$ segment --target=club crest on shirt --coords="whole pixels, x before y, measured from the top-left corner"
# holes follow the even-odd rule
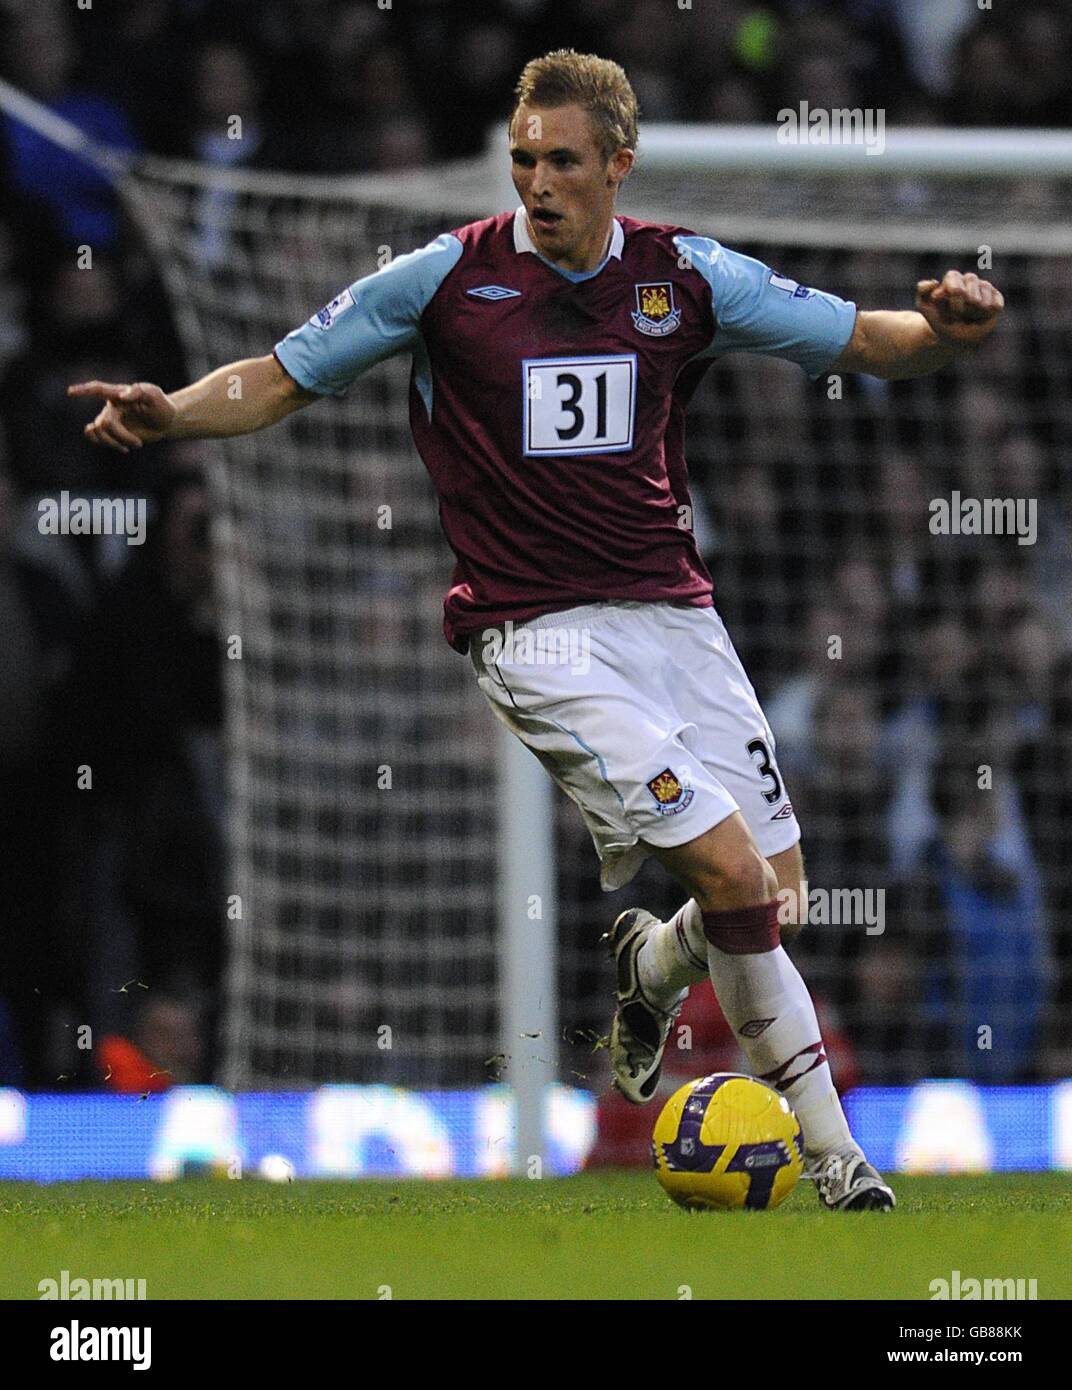
[[[649,336],[664,336],[677,329],[681,321],[681,310],[675,306],[674,289],[672,282],[654,282],[634,285],[637,307],[631,316],[637,330]]]
[[[694,797],[694,791],[669,768],[666,768],[646,783],[648,789],[654,797],[659,814],[664,816],[675,815],[686,809]]]

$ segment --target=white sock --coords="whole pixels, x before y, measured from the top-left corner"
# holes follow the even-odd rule
[[[756,1075],[784,1095],[800,1119],[808,1157],[855,1147],[830,1074],[812,1001],[802,977],[783,948],[755,954],[729,954],[708,943],[708,961],[711,980],[720,1005]]]
[[[640,986],[646,998],[658,1007],[671,1007],[690,985],[701,981],[708,976],[707,957],[708,944],[703,932],[702,914],[695,900],[690,900],[669,920],[653,928],[637,957],[637,967]]]

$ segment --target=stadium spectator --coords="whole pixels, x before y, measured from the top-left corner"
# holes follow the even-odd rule
[[[979,16],[976,7],[968,0],[930,0],[924,5],[915,0],[857,0],[856,9],[878,8],[886,10],[899,31],[910,72],[915,81],[933,96],[944,97],[950,92],[958,43]]]
[[[1066,1077],[1072,1070],[1072,657],[1067,654],[1055,665],[1045,697],[1044,717],[1037,736],[1020,747],[1015,769],[1035,852],[1043,875],[1055,951],[1054,1008],[1047,1053],[1043,1064],[1049,1077]]]
[[[6,217],[0,217],[0,389],[10,367],[27,349],[29,344],[28,313],[29,290],[18,275],[17,262],[18,250],[15,232]]]
[[[386,38],[371,44],[357,34],[355,18],[325,56],[324,86],[328,113],[319,134],[320,166],[328,172],[355,172],[378,167],[378,145],[388,127],[397,120],[411,127],[423,128],[424,117],[410,62],[398,42]]]
[[[894,789],[889,812],[888,839],[893,851],[892,871],[896,880],[912,871],[924,846],[938,832],[928,789],[943,748],[970,737],[979,738],[984,727],[993,730],[1000,711],[996,707],[993,677],[984,661],[984,650],[978,634],[968,626],[963,615],[937,613],[911,637],[907,675],[901,697],[886,722],[881,747],[882,762],[894,770]],[[1003,818],[1011,834],[1016,813],[1015,803],[1002,800]]]
[[[268,136],[261,98],[261,88],[249,55],[235,44],[209,42],[195,55],[193,71],[194,108],[188,131],[189,154],[204,164],[221,166],[248,165],[258,161]],[[269,154],[268,163],[274,162]]]
[[[186,466],[165,475],[156,489],[156,513],[144,543],[103,592],[98,607],[86,624],[61,698],[62,724],[57,732],[66,765],[91,767],[93,790],[77,804],[82,851],[72,862],[71,938],[87,946],[94,1023],[112,1029],[123,1019],[116,985],[135,977],[154,989],[172,990],[190,999],[208,998],[219,985],[223,963],[219,733],[222,710],[219,646],[212,624],[212,584],[206,496],[199,472]]]
[[[0,389],[0,399],[12,454],[11,469],[19,488],[26,494],[70,488],[92,489],[96,485],[107,485],[119,472],[98,460],[80,434],[79,413],[66,398],[65,385],[72,370],[106,378],[130,372],[130,334],[122,312],[117,266],[103,255],[94,255],[91,265],[81,269],[71,256],[55,263],[45,295],[33,325],[28,349],[11,367]]]
[[[140,0],[135,4],[108,7],[106,23],[81,23],[70,30],[80,49],[79,70],[93,74],[96,88],[105,92],[122,107],[142,146],[160,154],[177,155],[188,153],[191,51],[199,33],[203,39],[205,15],[194,15],[190,8],[174,4],[174,0]]]
[[[955,124],[969,126],[1016,126],[1021,118],[1021,88],[1012,41],[996,26],[981,23],[964,34],[958,44],[952,87],[947,105],[948,116]]]
[[[959,742],[946,746],[932,773],[931,795],[938,830],[898,895],[891,938],[894,950],[913,956],[900,998],[891,997],[891,1015],[860,1027],[876,1029],[865,1063],[874,1073],[887,1068],[903,1081],[924,1073],[943,1057],[940,1073],[994,1083],[1036,1080],[1038,1044],[1051,977],[1051,951],[1041,875],[1029,842],[1003,831],[1002,790],[1011,791],[1007,769],[993,769],[993,786],[981,785],[979,773],[991,751],[988,742],[973,748]],[[872,1015],[872,998],[860,1015]],[[904,1011],[895,1025],[896,1009]]]
[[[204,1070],[205,1051],[198,1012],[187,1000],[165,995],[136,996],[135,1015],[131,1039],[119,1034],[106,1034],[94,1051],[100,1082],[111,1091],[128,1094],[161,1093],[174,1086],[199,1084],[209,1079]]]
[[[488,130],[500,123],[503,129],[510,110],[510,94],[519,56],[513,32],[505,23],[480,21],[475,23],[467,22],[455,38],[448,60],[449,88],[454,94],[451,104],[454,108],[451,125],[462,151],[476,153],[484,148]]]
[[[1072,22],[1067,7],[1052,0],[1028,0],[1027,4],[1018,7],[1012,30],[1014,37],[1019,85],[1019,111],[1022,122],[1027,125],[1060,126],[1066,124],[1072,104]]]
[[[700,92],[695,103],[694,114],[697,121],[709,123],[753,124],[761,121],[765,113],[761,94],[756,83],[747,74],[729,73],[728,75],[715,77]]]
[[[686,29],[656,0],[640,0],[625,10],[614,40],[615,57],[628,71],[642,111],[650,121],[681,120],[684,114],[680,106],[682,85],[678,78],[681,70]]]
[[[83,88],[73,81],[77,54],[71,31],[71,12],[60,5],[44,4],[19,11],[8,22],[7,59],[2,72],[14,83],[95,140],[119,150],[133,151],[138,144],[124,109],[108,95]],[[0,116],[0,135],[5,143],[11,183],[24,195],[47,205],[55,212],[62,235],[71,247],[88,245],[105,252],[115,246],[119,233],[116,199],[110,182],[92,166],[49,139],[6,115]]]
[[[864,644],[856,640],[843,609],[824,603],[811,608],[799,631],[797,640],[783,651],[784,668],[790,672],[776,688],[767,706],[772,727],[777,729],[779,760],[791,782],[811,771],[815,763],[815,729],[817,705],[836,680],[846,653],[854,671],[859,670],[858,659]]]
[[[71,1009],[84,1006],[80,955],[66,948],[60,925],[63,884],[56,865],[73,778],[65,779],[51,739],[55,703],[75,637],[78,614],[63,584],[42,560],[41,548],[21,545],[19,537],[28,517],[0,459],[0,812],[0,842],[4,872],[3,928],[0,940],[0,1084],[49,1085],[64,1065],[57,1062],[57,1034]]]
[[[808,879],[825,888],[848,887],[878,887],[888,880],[888,849],[885,818],[892,788],[890,772],[882,767],[879,752],[882,736],[879,700],[874,687],[864,681],[841,681],[825,690],[816,709],[814,728],[815,750],[810,772],[798,779],[793,792],[811,828],[807,858]]]
[[[816,988],[836,1005],[848,1022],[862,1002],[852,988],[852,964],[873,940],[872,929],[881,925],[882,898],[874,896],[889,884],[891,855],[887,825],[894,777],[879,755],[883,731],[877,689],[870,681],[841,679],[824,689],[815,705],[812,756],[805,771],[786,774],[797,813],[809,827],[804,859],[807,891],[820,890],[831,910],[816,909],[816,920],[803,931],[795,949]]]
[[[936,482],[923,460],[911,452],[892,450],[881,453],[878,468],[878,500],[872,523],[872,550],[888,578],[889,594],[898,647],[909,632],[941,603],[943,593],[957,594],[960,588],[955,539],[937,536],[932,532],[930,503],[937,493]]]
[[[793,578],[799,557],[793,553],[791,529],[769,467],[746,465],[732,484],[724,475],[711,558],[714,577],[718,585],[722,615],[759,692],[769,687],[780,664],[784,641],[789,636],[796,607]],[[756,530],[772,538],[772,546],[758,553],[753,538]]]

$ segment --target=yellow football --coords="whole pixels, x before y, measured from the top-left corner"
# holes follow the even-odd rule
[[[770,1210],[780,1205],[793,1190],[803,1170],[804,1139],[799,1120],[784,1097],[761,1082],[747,1076],[723,1073],[706,1076],[685,1084],[668,1099],[656,1123],[652,1140],[653,1159],[659,1183],[673,1200],[686,1208],[705,1210]]]

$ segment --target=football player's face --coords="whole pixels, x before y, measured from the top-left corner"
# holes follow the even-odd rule
[[[608,160],[599,147],[588,114],[576,103],[554,108],[534,108],[522,103],[515,116],[511,143],[512,179],[526,210],[531,235],[539,251],[549,259],[573,269],[591,269],[602,258],[617,189],[633,162],[633,151],[621,150]]]

